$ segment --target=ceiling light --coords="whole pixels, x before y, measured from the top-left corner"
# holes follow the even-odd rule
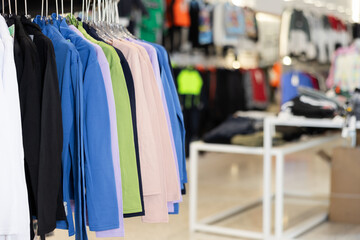
[[[284,56],[286,57],[283,57],[282,61],[284,65],[288,66],[292,64],[292,59],[288,56]]]
[[[352,0],[352,20],[357,23],[360,22],[360,1],[358,0]]]

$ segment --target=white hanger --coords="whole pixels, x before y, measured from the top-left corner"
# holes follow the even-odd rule
[[[46,0],[46,17],[48,17],[49,6],[48,1],[49,0]]]
[[[84,1],[86,0],[82,0],[82,18],[83,22],[85,18],[85,6]]]
[[[101,1],[99,0],[97,1],[98,5],[98,15],[99,13],[98,17],[99,15],[98,22],[102,20],[101,11]]]
[[[92,16],[92,21],[95,22],[97,17],[96,14],[95,10],[96,6],[96,0],[93,0]]]
[[[58,6],[58,0],[55,0],[56,4],[55,3],[56,7],[56,19],[59,19],[59,15]]]
[[[42,0],[41,11],[41,19],[44,15],[44,0]]]
[[[62,16],[64,16],[64,7],[63,0],[61,0]],[[25,1],[26,1],[27,0],[25,0]]]
[[[27,4],[27,0],[24,0],[24,4],[25,14],[26,18],[28,15]]]
[[[89,20],[89,13],[91,2],[91,0],[86,0],[86,18],[88,22]]]
[[[5,12],[5,7],[4,0],[2,0],[2,13],[4,16]]]

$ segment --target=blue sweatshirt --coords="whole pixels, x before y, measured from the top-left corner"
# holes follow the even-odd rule
[[[58,30],[54,26],[47,24],[38,15],[33,21],[41,27],[43,33],[50,38],[54,46],[56,60],[62,111],[63,129],[63,148],[62,153],[63,187],[63,199],[67,217],[67,221],[59,221],[56,227],[63,229],[69,229],[69,236],[75,235],[75,232],[70,201],[70,199],[74,199],[77,204],[80,200],[80,195],[74,195],[74,188],[79,186],[73,186],[75,182],[79,181],[81,176],[80,172],[81,150],[81,134],[83,127],[81,119],[84,117],[81,116],[83,105],[83,83],[82,66],[79,54],[74,45],[64,39]],[[81,208],[77,207],[75,212],[76,226],[80,227],[81,215]],[[72,168],[73,177],[69,176]],[[70,182],[72,178],[74,182]],[[76,230],[80,232],[80,228]]]
[[[44,23],[39,16],[33,20],[42,28],[43,33],[53,41],[55,51],[61,96],[64,131],[63,170],[63,181],[64,203],[67,215],[67,221],[59,221],[57,227],[63,229],[69,229],[70,236],[75,234],[70,199],[75,199],[75,211],[76,239],[87,239],[86,228],[87,217],[91,231],[99,231],[113,229],[119,226],[114,174],[112,162],[110,139],[110,123],[105,88],[95,50],[85,41],[70,30],[65,21],[61,22],[54,21],[54,25]],[[69,177],[72,170],[73,176]]]
[[[82,192],[83,198],[86,202],[83,209],[84,223],[86,219],[86,211],[87,209],[88,223],[91,231],[102,231],[119,228],[119,221],[117,200],[111,146],[110,123],[108,106],[104,82],[99,64],[97,58],[96,52],[92,45],[72,31],[67,25],[65,19],[60,22],[60,31],[64,38],[72,42],[79,52],[83,68],[84,102],[84,130],[83,134],[84,144],[84,160],[81,164],[82,173],[85,177],[82,182],[77,184],[82,184]],[[85,196],[85,188],[86,190],[86,199]]]

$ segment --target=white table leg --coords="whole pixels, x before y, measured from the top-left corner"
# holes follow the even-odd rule
[[[281,238],[283,234],[283,223],[284,201],[284,155],[280,153],[276,155],[276,185],[275,206],[275,233],[276,239],[281,239]]]
[[[191,144],[190,147],[190,178],[189,187],[190,185],[189,194],[189,217],[190,231],[193,232],[196,230],[195,228],[197,220],[197,206],[198,178],[198,150],[195,144]]]
[[[271,235],[271,199],[272,195],[271,190],[271,159],[272,137],[272,127],[271,123],[269,119],[265,118],[264,123],[264,145],[263,168],[263,229],[264,239],[269,239]]]

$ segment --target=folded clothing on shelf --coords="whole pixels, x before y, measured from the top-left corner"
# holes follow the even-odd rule
[[[257,120],[251,118],[245,117],[231,116],[224,122],[217,127],[212,130],[204,135],[204,141],[210,143],[230,143],[232,137],[238,134],[251,134],[256,132],[257,130],[255,126],[255,124]]]
[[[333,118],[336,114],[338,107],[334,102],[328,100],[322,99],[318,99],[313,97],[307,96],[301,95],[303,96],[298,96],[289,101],[282,105],[281,110],[284,112],[289,112],[297,116],[303,116],[309,118]]]
[[[231,138],[231,144],[238,145],[253,147],[262,147],[263,145],[263,141],[264,135],[263,131],[259,132],[256,132],[252,134],[248,134],[246,135],[242,134],[238,134]],[[286,141],[283,140],[283,134],[277,132],[273,138],[273,146],[277,146],[282,144]]]

